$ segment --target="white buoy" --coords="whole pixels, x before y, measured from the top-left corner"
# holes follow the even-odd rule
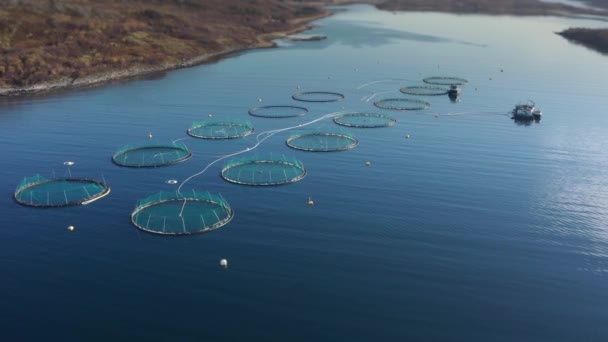
[[[263,101],[262,98],[258,98],[258,102],[262,102]]]
[[[152,133],[150,132],[149,131],[148,138],[150,139],[154,138],[153,137]]]
[[[68,231],[74,231],[75,229],[76,228],[72,225],[71,225],[67,227]]]
[[[64,165],[69,166],[71,166],[75,164],[75,162],[71,161],[68,161],[64,162]]]
[[[220,265],[222,268],[226,268],[228,267],[228,263],[227,259],[221,259],[220,261]]]
[[[209,119],[210,118],[213,117],[213,114],[208,114]]]
[[[364,164],[367,166],[371,166],[371,162],[369,161],[368,161]]]

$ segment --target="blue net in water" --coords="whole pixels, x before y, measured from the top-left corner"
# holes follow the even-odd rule
[[[146,142],[144,143],[129,145],[123,147],[113,155],[112,160],[116,165],[137,168],[145,168],[165,166],[182,162],[187,160],[193,155],[185,144],[177,143],[168,143]]]
[[[293,158],[288,158],[282,155],[272,155],[268,156],[259,156],[231,159],[221,171],[221,175],[223,179],[229,182],[242,185],[261,186],[270,186],[287,184],[296,182],[304,178],[306,174],[306,170],[301,162]]]
[[[187,235],[207,232],[221,228],[230,222],[235,214],[223,197],[207,192],[198,192],[193,190],[185,192],[161,192],[140,200],[131,215],[131,222],[139,229],[151,233],[163,235]]]
[[[88,204],[109,194],[111,189],[103,182],[95,179],[79,178],[46,178],[37,174],[36,176],[25,178],[17,188],[14,194],[14,199],[22,205],[38,207],[61,207]]]

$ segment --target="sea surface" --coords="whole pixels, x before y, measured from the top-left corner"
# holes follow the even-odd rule
[[[328,35],[327,40],[308,42],[278,41],[280,47],[237,54],[218,62],[141,79],[23,99],[3,100],[0,104],[0,145],[3,151],[0,184],[0,341],[605,341],[608,336],[608,57],[567,41],[554,33],[573,26],[600,27],[606,23],[579,19],[384,12],[362,5],[336,8],[336,15],[317,22],[310,34]],[[137,201],[161,191],[175,191],[181,182],[225,154],[255,145],[255,135],[230,141],[209,141],[187,137],[186,128],[208,117],[251,120],[257,133],[297,125],[340,110],[392,114],[398,121],[392,128],[348,129],[358,140],[358,146],[345,152],[317,153],[290,149],[284,142],[295,130],[279,132],[245,155],[280,154],[302,161],[308,172],[302,182],[276,187],[247,187],[221,180],[222,160],[182,187],[221,194],[236,212],[230,224],[207,234],[179,237],[158,236],[139,231],[129,221]],[[22,178],[37,175],[62,177],[68,175],[105,179],[113,191],[106,197],[85,206],[43,209],[17,205],[12,196]],[[182,139],[194,156],[184,163],[156,169],[134,169],[115,166],[110,157],[124,145],[148,140],[149,132],[160,142]],[[468,79],[459,102],[453,103],[445,96],[424,98],[432,104],[427,111],[385,111],[372,106],[376,99],[406,96],[398,92],[399,87],[418,85],[428,76],[454,76]],[[311,112],[298,118],[271,119],[248,116],[247,109],[261,105],[305,105]],[[531,99],[545,112],[540,123],[520,124],[506,115],[517,103]],[[290,99],[298,91],[330,91],[345,94],[343,102],[305,103]],[[328,118],[305,127],[314,131],[341,130]],[[230,263],[226,270],[218,266],[223,257]]]

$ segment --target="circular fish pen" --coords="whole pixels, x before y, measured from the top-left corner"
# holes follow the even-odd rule
[[[143,231],[155,234],[166,235],[187,235],[204,233],[221,228],[230,222],[234,216],[233,210],[221,196],[204,192],[198,192],[193,190],[186,192],[162,192],[148,197],[139,201],[131,215],[131,221],[134,226]]]
[[[226,139],[233,139],[247,136],[253,133],[254,128],[250,122],[241,120],[224,121],[212,120],[204,120],[206,121],[193,122],[191,126],[187,131],[187,134],[196,138],[217,140]]]
[[[387,98],[389,99],[384,99],[374,102],[375,106],[382,109],[406,111],[423,110],[427,109],[432,105],[425,101],[415,99],[397,98]]]
[[[298,182],[306,176],[306,170],[301,162],[293,158],[288,158],[282,155],[276,156],[272,156],[241,158],[230,160],[227,164],[221,171],[221,177],[225,180],[229,182],[242,185],[259,186],[272,186],[281,185]]]
[[[400,88],[400,92],[410,95],[423,96],[433,96],[448,95],[449,89],[444,88],[440,87],[430,86],[408,86]]]
[[[248,111],[248,114],[253,116],[267,118],[285,118],[296,117],[305,115],[309,112],[307,108],[297,106],[283,105],[273,105],[269,106],[264,106],[253,108]]]
[[[164,144],[160,143],[144,143],[142,144],[126,145],[113,155],[112,160],[116,165],[135,168],[149,168],[165,166],[179,163],[188,160],[193,155],[185,144],[171,143]]]
[[[423,82],[428,84],[437,85],[463,85],[469,82],[465,79],[464,78],[454,77],[429,77],[424,79],[423,78]]]
[[[297,101],[308,102],[337,102],[342,100],[346,97],[343,94],[335,92],[315,91],[309,92],[303,92],[292,95],[292,99]]]
[[[358,146],[358,140],[350,134],[346,133],[322,132],[311,132],[291,136],[286,140],[286,144],[291,148],[304,151],[317,152],[332,152],[348,150]]]
[[[348,113],[346,114],[338,115],[333,118],[334,123],[342,126],[358,128],[373,128],[388,127],[393,125],[397,122],[393,117],[388,115],[376,113]]]
[[[85,205],[104,197],[110,193],[110,189],[108,185],[101,181],[95,179],[83,178],[47,178],[37,175],[23,180],[17,188],[14,194],[14,198],[18,203],[26,206],[39,207],[62,207],[80,205]]]

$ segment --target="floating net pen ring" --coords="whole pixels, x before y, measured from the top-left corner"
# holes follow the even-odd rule
[[[417,110],[422,110],[427,109],[432,105],[425,101],[415,99],[393,98],[384,99],[374,102],[374,105],[379,108],[393,110],[410,110],[408,111]]]
[[[296,160],[292,160],[273,158],[265,159],[247,159],[231,161],[221,172],[221,177],[225,180],[234,184],[256,186],[273,186],[293,183],[301,180],[305,177],[307,172],[301,162]]]
[[[221,228],[230,222],[234,216],[234,211],[220,195],[216,195],[205,192],[198,192],[193,190],[184,193],[180,192],[161,192],[146,198],[140,201],[131,215],[131,222],[137,228],[146,232],[162,235],[187,235],[205,233]]]
[[[314,132],[312,133],[306,133],[292,136],[287,139],[286,143],[289,147],[303,151],[318,152],[327,152],[342,151],[352,149],[358,145],[358,140],[349,134],[337,133]]]
[[[38,175],[30,178],[26,178],[17,188],[14,194],[14,198],[16,202],[22,205],[36,207],[63,207],[81,205],[86,205],[108,195],[112,189],[104,182],[95,179],[83,178],[55,178],[49,179]]]
[[[400,92],[411,95],[426,96],[431,96],[448,95],[449,90],[441,87],[427,86],[408,86],[400,88]]]
[[[303,116],[309,112],[307,108],[297,106],[283,105],[273,105],[267,106],[256,107],[249,110],[247,114],[258,117],[271,118],[285,118]]]
[[[223,122],[213,121],[203,121],[201,122],[194,122],[191,127],[187,130],[187,134],[195,138],[220,140],[221,139],[233,139],[248,136],[254,132],[254,128],[249,122],[243,121],[227,121]]]
[[[112,160],[116,165],[127,167],[140,168],[149,168],[172,165],[185,161],[191,158],[192,154],[188,148],[183,144],[143,144],[139,145],[127,145],[113,155]]]
[[[343,100],[345,97],[345,95],[340,93],[335,92],[315,91],[309,92],[303,92],[292,95],[292,99],[297,101],[308,102],[335,102]]]
[[[428,84],[439,85],[463,85],[469,82],[465,79],[464,78],[454,77],[429,77],[424,79],[423,78],[423,82]]]
[[[397,122],[393,117],[388,115],[376,113],[348,113],[346,114],[338,115],[333,118],[334,123],[344,126],[358,128],[373,128],[388,127],[393,125]]]

